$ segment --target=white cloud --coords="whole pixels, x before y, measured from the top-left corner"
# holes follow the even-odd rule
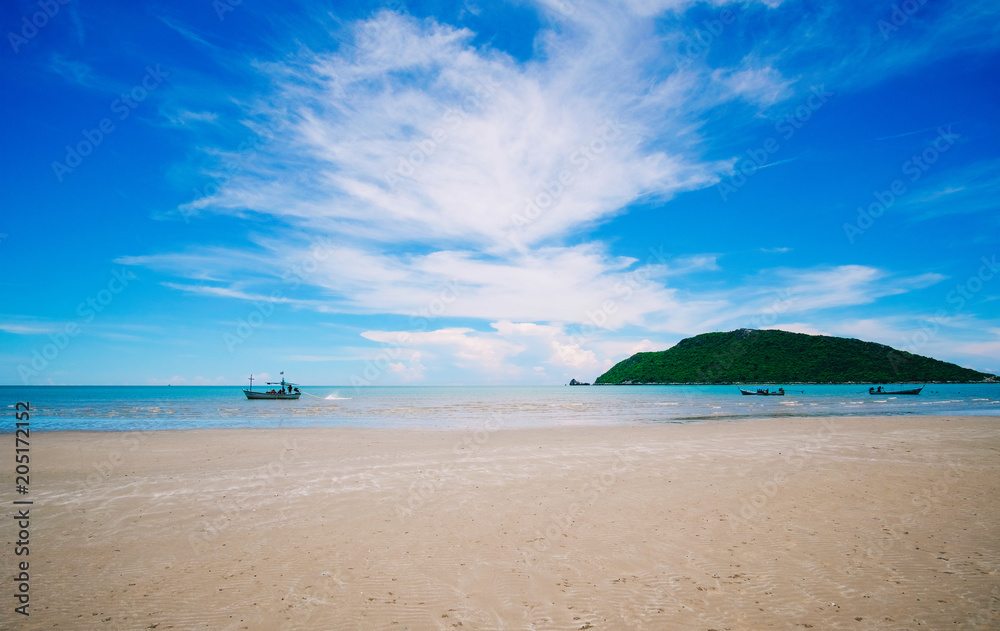
[[[657,343],[647,339],[638,340],[581,338],[560,326],[500,321],[491,324],[493,331],[477,331],[467,328],[448,328],[425,332],[391,331],[366,331],[362,337],[388,345],[396,356],[411,354],[419,360],[424,357],[432,358],[436,366],[457,364],[463,367],[463,378],[473,382],[491,381],[512,382],[525,379],[567,380],[574,377],[589,380],[595,378],[617,362],[637,352],[665,350],[673,343]],[[412,368],[399,361],[388,364],[388,372],[400,376]],[[411,379],[422,379],[431,373],[422,364]]]
[[[289,355],[286,359],[296,362],[328,362],[363,359],[363,355]]]
[[[978,370],[983,370],[983,358],[995,356],[995,339],[1000,338],[995,320],[982,319],[971,315],[950,312],[938,313],[911,313],[881,317],[833,319],[827,314],[817,313],[810,323],[780,323],[760,328],[777,329],[803,333],[848,337],[885,344],[894,348],[963,365],[979,366]],[[990,332],[997,338],[983,337],[986,331]]]
[[[639,15],[653,16],[668,11],[678,11],[683,10],[696,3],[696,0],[625,0],[624,4],[631,11]],[[783,0],[759,0],[761,4],[773,8],[780,6]],[[711,0],[707,3],[717,6],[726,6],[735,4],[728,0]],[[557,5],[568,4],[568,0],[546,0],[545,4]]]
[[[766,271],[760,276],[771,276],[773,291],[770,304],[764,308],[759,300],[756,304],[762,306],[759,312],[798,313],[848,306],[868,304],[882,297],[901,294],[912,290],[926,287],[945,279],[943,275],[931,273],[907,277],[893,277],[889,272],[875,267],[859,265],[843,265],[834,267],[826,266],[802,270],[784,270]]]
[[[322,290],[322,301],[281,297],[281,301],[320,311],[412,314],[440,307],[438,315],[524,322],[581,323],[608,329],[644,324],[651,315],[667,330],[688,330],[719,301],[680,300],[666,280],[719,269],[715,255],[644,261],[614,256],[599,242],[566,245],[564,241],[617,214],[637,198],[667,199],[680,192],[714,184],[732,160],[705,161],[696,131],[701,109],[757,88],[771,90],[778,75],[765,69],[731,71],[720,90],[707,74],[661,72],[662,51],[649,36],[654,23],[635,13],[597,5],[578,5],[564,17],[572,28],[544,31],[539,38],[540,60],[522,65],[500,52],[471,47],[473,32],[385,11],[352,27],[357,47],[342,46],[337,53],[303,53],[292,61],[258,65],[278,87],[257,105],[255,121],[272,117],[282,129],[212,195],[191,201],[188,211],[263,215],[282,222],[282,237],[256,237],[254,251],[201,250],[127,257],[118,260],[204,281],[167,285],[186,292],[259,301],[270,294],[259,277],[263,269]],[[335,244],[310,257],[306,235],[321,235]],[[313,264],[307,278],[288,274],[304,261]]]
[[[513,241],[529,247],[616,214],[628,201],[649,193],[666,198],[679,191],[711,184],[728,163],[699,160],[692,99],[701,107],[730,97],[733,90],[753,100],[773,101],[778,72],[767,67],[727,71],[722,90],[712,90],[709,78],[690,73],[656,75],[658,48],[623,44],[617,34],[647,34],[650,25],[626,13],[581,5],[574,14],[578,30],[542,37],[547,60],[521,67],[502,55],[469,48],[470,32],[384,13],[358,29],[378,26],[369,45],[354,55],[314,55],[292,65],[268,67],[283,89],[266,106],[274,112],[292,112],[287,145],[281,146],[251,174],[236,180],[217,196],[197,201],[195,207],[242,213],[250,210],[294,218],[371,239],[394,242],[420,234],[422,240],[460,240],[476,247],[504,250]],[[669,153],[648,147],[648,138],[676,139]],[[511,215],[535,215],[526,225],[514,224]],[[290,176],[286,164],[305,167],[302,177]]]
[[[656,52],[605,46],[606,29],[545,39],[549,62],[521,66],[502,54],[471,49],[471,31],[385,12],[357,27],[357,33],[373,33],[371,42],[349,54],[317,54],[292,65],[266,67],[281,87],[265,108],[289,118],[284,140],[261,149],[261,157],[213,196],[194,201],[192,209],[234,213],[253,211],[376,242],[407,242],[417,233],[423,242],[456,243],[498,253],[527,248],[613,216],[636,197],[652,194],[667,198],[679,192],[712,184],[728,163],[703,162],[689,146],[679,145],[671,153],[646,147],[645,139],[672,130],[683,107],[679,90],[672,115],[662,110],[658,91],[636,91],[622,82],[643,80],[641,68]],[[618,20],[620,29],[634,28],[631,22]]]
[[[255,148],[255,158],[221,181],[218,192],[193,201],[183,210],[262,218],[282,229],[252,237],[253,249],[208,248],[119,258],[122,264],[140,265],[189,279],[166,285],[190,293],[261,302],[281,292],[278,302],[315,311],[473,319],[491,326],[490,332],[455,326],[429,331],[365,331],[363,338],[392,345],[406,332],[406,352],[387,363],[387,372],[406,380],[423,380],[442,356],[458,365],[518,375],[521,366],[595,370],[640,350],[661,350],[670,345],[639,339],[653,331],[674,336],[749,325],[776,326],[786,316],[799,331],[820,331],[812,316],[821,311],[864,304],[940,282],[940,274],[899,277],[884,269],[861,265],[769,270],[733,283],[701,284],[690,279],[724,272],[716,254],[637,258],[616,256],[606,244],[588,238],[592,226],[610,220],[638,199],[668,200],[674,195],[714,184],[735,159],[707,159],[699,131],[705,111],[738,99],[766,108],[790,96],[793,82],[768,62],[752,55],[728,68],[674,68],[648,16],[686,7],[691,2],[630,2],[624,7],[553,0],[542,3],[562,26],[539,33],[536,59],[523,65],[499,51],[474,47],[471,31],[385,11],[351,27],[355,45],[257,66],[275,85],[247,119],[282,132]],[[213,122],[209,112],[180,110],[179,119]],[[310,288],[309,297],[291,296],[293,287]]]
[[[764,107],[768,107],[788,97],[792,92],[790,88],[793,82],[782,77],[779,71],[769,66],[751,67],[735,70],[717,70],[712,73],[713,79],[718,82],[730,93],[735,97],[740,98]]]
[[[93,69],[87,64],[74,60],[69,59],[55,52],[50,58],[47,67],[48,70],[62,77],[68,81],[88,88],[95,80]]]
[[[564,332],[561,327],[550,325],[541,325],[529,322],[523,322],[517,323],[506,320],[490,323],[503,337],[526,336],[532,336],[551,337],[556,335],[560,335]]]
[[[568,247],[545,247],[501,258],[481,256],[469,251],[445,250],[411,256],[384,254],[337,242],[318,250],[271,240],[262,244],[271,251],[257,255],[215,251],[197,254],[121,257],[117,262],[196,277],[207,282],[195,284],[166,282],[166,286],[191,293],[288,304],[323,311],[414,314],[522,321],[591,322],[602,328],[615,329],[629,323],[640,324],[648,313],[670,308],[673,312],[672,321],[688,313],[689,308],[676,303],[673,292],[657,279],[717,269],[714,256],[688,257],[676,262],[651,256],[646,262],[626,257],[611,257],[597,244]],[[292,298],[291,293],[298,282],[325,289],[323,300]],[[281,295],[259,287],[261,270],[273,270],[269,282],[285,279],[277,288]],[[224,277],[240,278],[227,284],[219,284]]]
[[[33,322],[25,320],[21,322],[9,321],[0,321],[0,331],[16,335],[45,335],[59,332],[63,330],[64,326],[57,323],[47,323]]]
[[[956,352],[967,355],[974,355],[994,358],[1000,355],[1000,341],[995,341],[991,342],[979,342],[959,345],[955,349]]]
[[[597,369],[599,363],[593,351],[584,349],[578,344],[561,344],[553,340],[551,343],[552,354],[549,361],[554,364],[580,369],[582,368]]]
[[[388,367],[390,371],[401,377],[405,382],[418,381],[423,379],[426,368],[421,362],[421,353],[415,351],[410,354],[408,363],[400,362],[389,363]]]
[[[205,111],[191,111],[183,109],[171,110],[161,109],[161,113],[171,124],[181,127],[189,126],[193,124],[202,123],[214,124],[218,119],[218,114],[213,112]]]
[[[618,362],[640,352],[653,352],[666,350],[674,346],[676,342],[654,342],[648,339],[637,341],[633,339],[600,339],[592,342],[595,353],[601,364],[601,372],[605,371]]]
[[[438,349],[449,354],[460,364],[487,370],[503,369],[505,359],[517,355],[524,350],[523,346],[509,342],[494,335],[479,334],[468,328],[446,328],[432,331],[420,332],[366,331],[362,333],[362,337],[374,341],[392,345],[397,344],[402,340],[407,348],[419,349],[429,347]],[[416,360],[418,364],[422,353],[416,352]]]

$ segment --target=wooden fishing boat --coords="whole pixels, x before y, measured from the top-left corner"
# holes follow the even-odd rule
[[[253,377],[251,374],[249,389],[242,389],[248,399],[275,399],[296,400],[300,398],[301,393],[297,385],[284,380],[283,375],[280,382],[266,382],[266,385],[279,386],[268,391],[252,391]]]
[[[756,391],[751,391],[740,388],[739,389],[742,395],[748,396],[752,395],[761,396],[784,396],[785,392],[782,388],[778,388],[778,390],[774,392],[770,392],[769,389],[759,389]]]
[[[881,386],[877,391],[874,387],[869,387],[869,395],[919,395],[922,390],[925,386],[920,386],[922,387],[907,390],[893,391],[881,390]]]

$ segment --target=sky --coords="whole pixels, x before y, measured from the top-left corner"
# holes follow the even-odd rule
[[[663,350],[692,335],[747,327],[860,338],[1000,374],[1000,5],[993,0],[876,2],[625,0],[545,0],[514,2],[324,2],[208,0],[193,3],[18,1],[0,7],[3,144],[0,205],[0,384],[242,384],[251,374],[323,385],[517,385],[590,381],[635,352]]]

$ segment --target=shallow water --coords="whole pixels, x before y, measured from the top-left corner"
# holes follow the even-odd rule
[[[297,401],[247,400],[239,387],[125,386],[0,386],[0,402],[7,410],[8,422],[0,424],[0,432],[14,431],[14,404],[20,400],[32,403],[31,428],[37,431],[68,430],[115,431],[247,427],[396,427],[452,429],[491,426],[518,427],[572,425],[616,425],[785,416],[934,415],[1000,415],[1000,384],[930,384],[918,396],[869,396],[866,385],[818,385],[788,386],[784,397],[742,396],[736,386],[640,386],[380,387],[320,386],[302,387],[303,397]],[[916,386],[898,383],[899,388]]]

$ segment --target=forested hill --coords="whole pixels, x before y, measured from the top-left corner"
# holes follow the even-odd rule
[[[996,377],[950,363],[894,349],[885,345],[855,339],[767,330],[740,329],[735,331],[708,333],[685,339],[666,351],[638,353],[620,362],[596,380],[595,384],[672,384],[695,383],[706,384],[751,383],[914,383],[937,382],[979,382]]]

